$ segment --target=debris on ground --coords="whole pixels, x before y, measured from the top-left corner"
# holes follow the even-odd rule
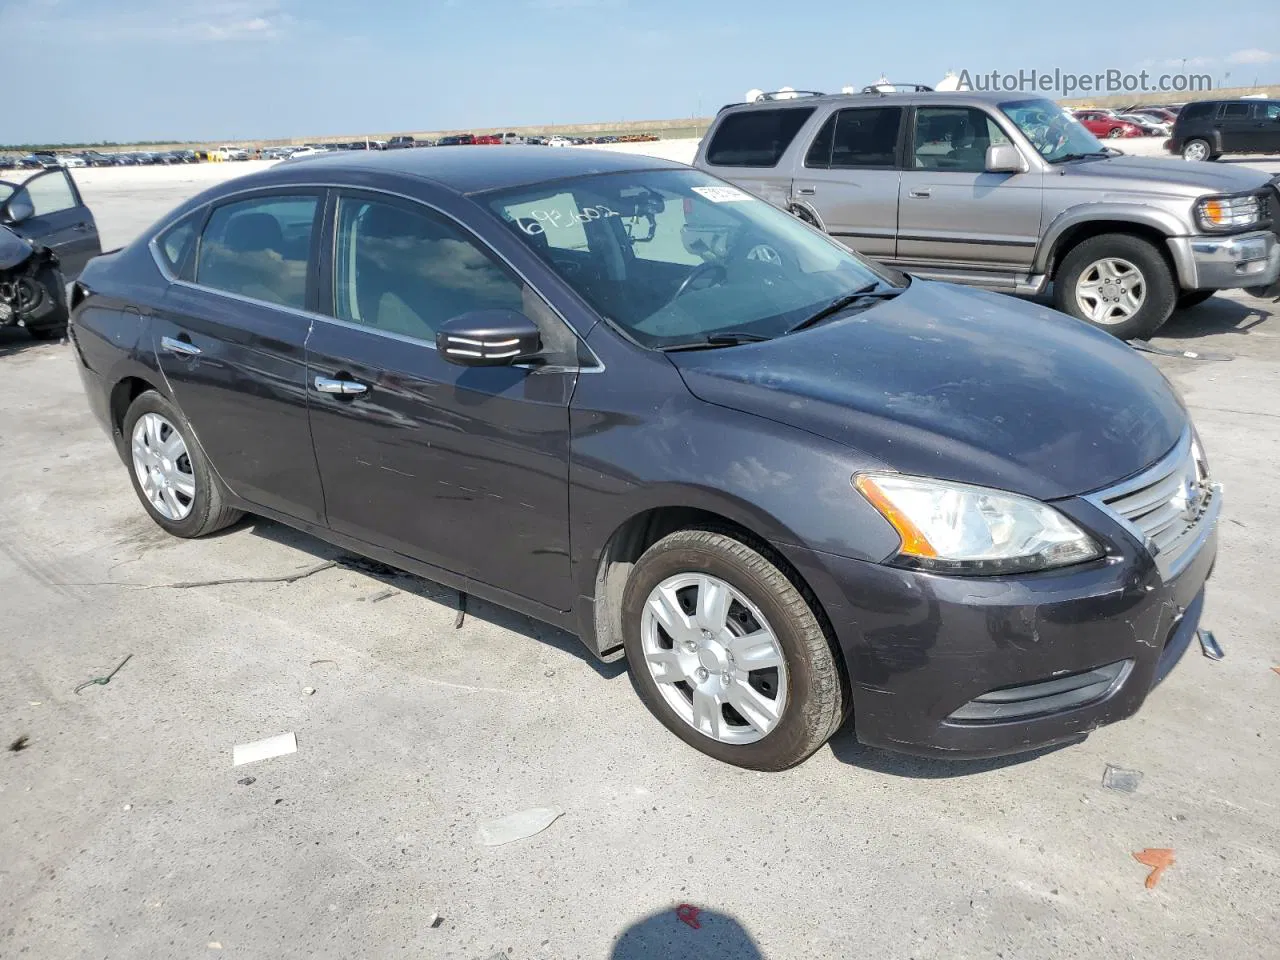
[[[1207,658],[1216,661],[1221,661],[1225,655],[1212,632],[1208,630],[1198,630],[1196,635],[1201,647],[1203,655]]]
[[[1105,768],[1102,783],[1103,787],[1125,793],[1134,793],[1143,778],[1143,774],[1141,771],[1122,768],[1108,763]]]
[[[307,686],[303,689],[303,693],[308,696],[313,696],[316,692],[316,688]]]
[[[29,744],[29,737],[26,735],[21,735],[11,742],[8,749],[13,752],[19,752],[26,749]]]
[[[683,903],[678,905],[675,912],[679,920],[693,929],[700,929],[701,926],[699,918],[700,908],[687,903]]]
[[[528,838],[542,832],[564,814],[559,808],[539,807],[522,811],[481,824],[477,831],[477,841],[486,846],[496,846]]]
[[[296,735],[291,732],[245,744],[235,745],[233,749],[233,767],[266,759],[297,753]]]
[[[175,583],[156,585],[161,588],[178,589],[191,589],[224,585],[247,584],[292,583],[338,566],[338,561],[328,561],[290,574],[270,576],[229,578],[204,581]]]
[[[217,941],[212,941],[208,943],[208,949],[221,950],[223,945]]]
[[[1141,340],[1130,340],[1129,345],[1137,351],[1161,356],[1210,361],[1229,361],[1235,358],[1229,355],[1218,353],[1209,353],[1187,350],[1168,349],[1154,346],[1150,342]]]
[[[132,657],[132,654],[128,654],[109,674],[103,677],[94,678],[80,684],[74,688],[74,693],[79,694],[84,688],[94,685],[106,685]]]
[[[256,778],[249,776],[250,777],[245,777],[237,781],[237,785],[247,786],[251,785],[256,782]]]
[[[455,620],[454,629],[460,629],[463,625],[467,610],[467,594],[459,590],[458,597],[457,615]]]
[[[310,666],[314,667],[319,665],[326,664],[332,664],[336,665],[336,661],[331,659],[318,659],[310,662]]]
[[[390,589],[387,589],[367,599],[369,603],[377,603],[390,598],[396,595],[398,591]]]
[[[1271,669],[1278,675],[1280,675],[1280,666],[1273,666]]]
[[[132,805],[127,803],[122,806],[123,811],[127,812],[132,809]]]
[[[428,920],[428,924],[430,928],[435,929],[439,928],[443,922],[443,918],[437,913],[432,913]]]
[[[1154,889],[1158,882],[1162,873],[1176,862],[1173,855],[1174,850],[1166,848],[1148,848],[1133,854],[1135,860],[1152,869],[1145,882],[1145,888]]]

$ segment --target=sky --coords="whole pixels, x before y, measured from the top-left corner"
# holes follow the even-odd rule
[[[1280,84],[1280,3],[1251,4],[1219,17],[1201,0],[1076,0],[1072,3],[861,3],[832,0],[359,0],[0,0],[0,39],[8,107],[0,117],[0,143],[257,139],[683,117],[710,114],[754,88],[836,89],[869,84],[879,78],[935,84],[946,71],[1141,71],[1206,71],[1217,85]]]

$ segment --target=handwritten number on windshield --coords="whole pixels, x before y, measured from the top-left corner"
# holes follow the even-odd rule
[[[617,217],[621,215],[602,204],[592,207],[586,207],[577,213],[567,213],[557,210],[533,210],[528,218],[519,218],[517,222],[522,230],[528,235],[535,236],[545,233],[548,228],[561,229],[608,217]]]

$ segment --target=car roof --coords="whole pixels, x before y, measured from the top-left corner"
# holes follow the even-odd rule
[[[550,151],[543,148],[516,146],[459,146],[415,151],[364,151],[331,153],[297,162],[282,164],[261,175],[269,179],[273,173],[294,170],[323,171],[327,174],[354,173],[412,177],[427,180],[459,194],[472,194],[585,175],[656,169],[688,169],[687,165],[641,155],[595,150]]]
[[[836,103],[844,106],[905,105],[987,106],[1034,99],[1051,99],[1044,95],[1032,92],[932,91],[874,92],[851,94],[831,94],[803,95],[787,99],[777,98],[729,105],[722,109],[722,113],[767,109],[816,106]]]

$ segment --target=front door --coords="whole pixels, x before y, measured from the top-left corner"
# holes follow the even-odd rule
[[[377,194],[340,194],[333,222],[336,239],[325,244],[335,255],[321,276],[322,306],[335,319],[317,322],[308,341],[312,433],[332,529],[561,610],[572,607],[568,522],[569,404],[576,381],[576,339],[538,296],[457,223],[421,205]],[[434,334],[445,321],[468,311],[499,308],[520,310],[540,324],[549,362],[539,367],[464,367],[445,362],[435,349]],[[352,382],[344,393],[331,392],[334,380]]]
[[[897,258],[902,263],[981,270],[1028,270],[1032,262],[1041,225],[1043,173],[986,173],[986,148],[1011,142],[991,116],[976,107],[942,107],[920,107],[915,110],[907,166],[901,176]]]
[[[899,106],[874,106],[838,110],[821,126],[806,151],[803,165],[798,169],[793,188],[796,201],[817,211],[827,232],[852,249],[870,256],[891,259],[895,256],[899,205],[898,192],[901,175],[899,149],[905,109]]]
[[[307,296],[309,275],[315,268],[314,239],[321,194],[293,189],[232,201],[213,209],[196,246],[189,241],[200,227],[201,213],[181,222],[160,237],[156,247],[175,277],[151,323],[157,359],[181,408],[214,467],[233,492],[252,503],[311,523],[323,523],[323,500],[311,443],[307,411],[305,341],[312,322]]]
[[[30,240],[51,248],[58,256],[62,273],[67,281],[75,280],[89,259],[101,253],[98,230],[92,214],[84,203],[70,174],[65,169],[53,169],[34,175],[22,184],[9,201],[26,194],[34,211],[33,215],[17,223],[8,225],[14,232]]]

